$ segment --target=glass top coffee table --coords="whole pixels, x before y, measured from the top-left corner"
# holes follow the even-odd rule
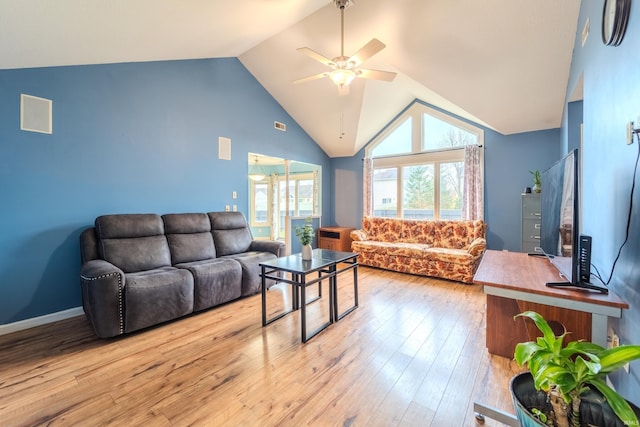
[[[262,307],[262,325],[265,326],[296,310],[300,309],[301,329],[301,339],[303,343],[356,309],[358,305],[357,272],[357,253],[335,251],[324,249],[314,249],[311,260],[302,260],[301,254],[295,254],[269,261],[260,263],[261,271]],[[270,319],[267,319],[266,297],[266,279],[271,279],[280,282],[290,284],[292,288],[292,306],[290,310],[278,314]],[[306,305],[313,302],[322,297],[321,284],[324,279],[329,281],[329,320],[307,335]],[[354,296],[354,304],[341,313],[338,312],[337,278],[339,274],[348,270],[353,270]],[[306,287],[319,283],[320,289],[318,298],[311,301],[306,302]],[[283,272],[291,274],[291,280],[281,277]],[[313,273],[315,277],[308,280],[307,276]]]

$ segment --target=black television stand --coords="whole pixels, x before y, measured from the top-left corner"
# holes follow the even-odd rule
[[[587,282],[574,283],[568,282],[547,282],[544,284],[548,287],[560,288],[561,287],[571,287],[579,289],[583,289],[594,290],[604,294],[608,294],[608,288],[602,286]]]

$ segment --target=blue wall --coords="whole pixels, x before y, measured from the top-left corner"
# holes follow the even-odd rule
[[[628,147],[625,142],[625,126],[628,121],[637,121],[640,114],[640,55],[638,51],[640,43],[640,9],[637,3],[632,6],[627,33],[621,45],[617,47],[607,47],[601,42],[600,31],[602,11],[602,0],[583,0],[581,5],[568,88],[568,95],[584,79],[583,119],[584,123],[582,232],[593,237],[592,262],[607,280],[611,274],[615,259],[625,238],[635,162],[639,151],[638,140]],[[637,187],[633,200],[633,207],[628,244],[622,250],[609,286],[630,305],[630,309],[624,311],[621,320],[609,322],[619,335],[622,343],[640,344],[640,197]],[[612,376],[617,391],[640,406],[640,360],[631,364],[631,374],[626,374],[623,369]],[[591,24],[591,32],[585,45],[581,46],[580,35],[587,18]],[[570,120],[566,119],[564,127],[571,126]]]
[[[532,187],[532,177],[528,170],[536,169],[543,170],[549,167],[560,158],[560,129],[523,133],[506,136],[490,130],[457,116],[451,116],[484,129],[485,163],[485,220],[488,224],[487,241],[489,249],[517,251],[521,251],[521,194],[526,186]],[[362,160],[366,152],[363,148],[356,156],[347,158],[333,158],[334,177],[333,200],[332,204],[335,208],[335,220],[340,226],[360,227],[363,212],[362,197]],[[433,106],[429,106],[446,114],[450,113]]]
[[[110,213],[157,213],[223,210],[225,205],[237,204],[239,210],[248,215],[248,151],[322,165],[324,171],[330,171],[330,160],[241,64],[236,58],[9,70],[0,71],[0,325],[80,306],[78,236],[98,215]],[[20,131],[20,93],[53,100],[53,135]],[[323,217],[331,218],[330,173],[323,173]],[[231,138],[232,161],[218,160],[218,136]],[[274,129],[273,120],[287,123],[287,133]],[[238,200],[232,200],[232,191],[238,192]]]

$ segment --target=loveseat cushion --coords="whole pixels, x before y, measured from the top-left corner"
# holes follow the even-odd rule
[[[222,258],[176,264],[175,267],[186,269],[191,272],[194,278],[194,311],[198,311],[212,307],[239,298],[242,294],[242,269],[241,264],[232,259]]]
[[[157,269],[133,273],[126,275],[125,298],[126,303],[125,314],[125,332],[129,332],[177,318],[193,312],[194,283],[192,274],[188,270],[169,267],[165,267]]]
[[[95,220],[96,235],[99,241],[98,252],[101,258],[115,265],[127,273],[154,269],[171,265],[171,258],[162,220],[159,215],[151,214],[118,214],[101,216]]]
[[[166,214],[162,216],[168,243],[171,255],[172,264],[184,263],[212,259],[216,257],[216,253],[211,232],[211,224],[208,216],[203,213],[186,213],[182,214]]]
[[[208,214],[211,224],[212,233],[216,250],[217,256],[221,256],[237,254],[245,252],[249,250],[253,238],[245,218],[241,212],[210,212]]]

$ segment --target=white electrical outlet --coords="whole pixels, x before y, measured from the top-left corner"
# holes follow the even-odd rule
[[[230,207],[229,205],[225,205],[225,211],[228,212],[230,211]]]
[[[232,210],[234,211],[232,212],[237,212],[237,205],[233,205]]]

